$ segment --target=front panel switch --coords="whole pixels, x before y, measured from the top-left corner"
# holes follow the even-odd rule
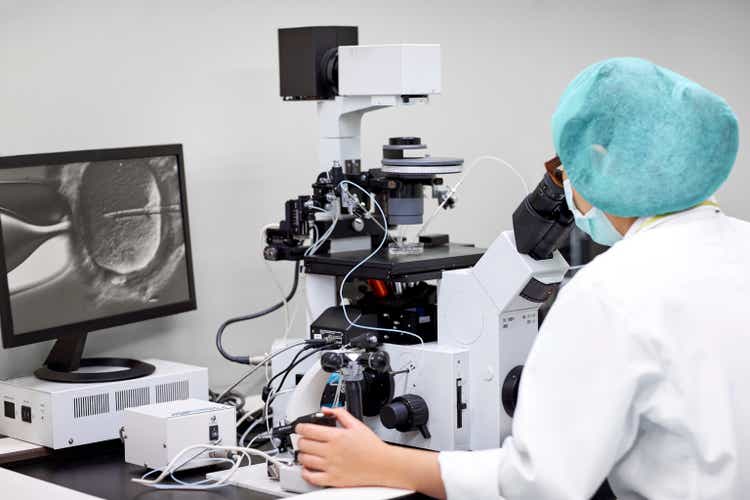
[[[463,425],[463,410],[467,409],[467,404],[463,401],[462,392],[462,379],[458,378],[456,381],[456,416],[457,428],[461,429]]]

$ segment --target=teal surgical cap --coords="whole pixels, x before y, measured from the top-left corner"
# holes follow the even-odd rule
[[[619,216],[650,216],[680,211],[698,204],[712,195],[727,178],[735,161],[738,148],[738,126],[736,117],[726,102],[720,97],[682,76],[645,60],[634,58],[617,58],[603,61],[587,68],[573,80],[563,94],[552,120],[554,145],[573,186],[588,202],[606,212]]]

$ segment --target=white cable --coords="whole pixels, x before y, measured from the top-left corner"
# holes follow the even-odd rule
[[[153,480],[149,480],[145,479],[146,475],[139,479],[132,479],[133,482],[147,486],[169,489],[210,489],[225,485],[236,471],[238,469],[243,457],[247,458],[249,462],[252,455],[263,457],[266,461],[277,465],[281,465],[280,461],[267,453],[259,450],[251,449],[238,446],[223,446],[203,444],[197,444],[185,448],[178,453],[161,472],[157,478]],[[201,453],[208,450],[227,451],[238,453],[242,456],[237,459],[233,467],[224,475],[211,484],[179,485],[158,485],[176,469],[175,466],[183,456],[193,450],[201,450]],[[182,462],[179,467],[184,466],[186,462]]]
[[[400,333],[417,338],[421,344],[424,344],[422,337],[412,332],[396,329],[379,328],[370,326],[360,325],[352,321],[348,315],[346,307],[345,300],[343,293],[344,287],[350,276],[358,269],[378,253],[383,247],[388,239],[388,232],[385,231],[378,247],[366,257],[354,266],[344,277],[339,288],[339,297],[345,318],[351,326],[369,330]],[[351,185],[358,189],[364,194],[370,197],[371,201],[379,211],[384,221],[387,220],[383,209],[372,194],[357,184],[348,180],[344,180],[339,183],[339,187],[343,185]]]
[[[236,427],[238,427],[246,420],[250,418],[250,417],[254,412],[247,411],[237,422],[236,423]]]
[[[472,162],[460,179],[445,198],[438,206],[424,223],[418,232],[417,237],[421,236],[444,206],[452,197],[478,164],[485,160],[489,160],[497,162],[511,170],[518,178],[522,185],[526,195],[528,195],[530,191],[528,185],[521,174],[509,163],[501,158],[488,155],[478,157]]]
[[[261,433],[253,437],[249,443],[248,442],[247,448],[252,448],[253,445],[257,439],[265,438],[269,437],[267,433],[263,432],[265,433]]]
[[[332,208],[333,213],[331,225],[329,227],[317,241],[305,252],[305,256],[314,255],[326,241],[330,236],[333,232],[339,220],[339,215],[340,209],[335,203]]]
[[[266,424],[266,430],[269,436],[272,436],[270,422],[269,409],[271,401],[278,395],[293,392],[296,388],[291,388],[289,389],[279,390],[277,391],[271,390],[265,402],[264,409],[263,418]],[[279,452],[278,448],[274,442],[272,438],[270,438],[270,442],[273,447],[274,451]]]
[[[307,341],[299,341],[279,349],[267,355],[262,361],[246,371],[243,375],[220,394],[214,401],[221,401],[223,398],[243,381],[274,357],[290,349],[307,343]]]
[[[290,321],[286,328],[282,337],[282,341],[285,343],[287,342],[289,335],[293,327],[298,313],[300,300],[296,300],[294,304]],[[300,274],[297,294],[302,297],[305,297],[306,281],[306,274]],[[295,265],[299,265],[299,264],[295,262]]]
[[[240,445],[244,445],[244,442],[247,437],[258,425],[259,424],[263,422],[263,418],[259,418],[259,419],[252,423],[241,436],[239,442]]]
[[[268,260],[264,258],[263,261],[265,267],[274,284],[275,285],[283,303],[285,323],[285,329],[288,327],[290,319],[288,302],[286,298],[286,293],[271,266]],[[277,228],[278,226],[274,224],[268,224],[262,227],[260,236],[261,240],[261,248],[264,248],[267,243],[266,240],[266,233],[269,228]]]
[[[176,483],[185,486],[199,486],[210,483],[214,480],[211,479],[205,479],[200,481],[194,482],[189,482],[183,481],[175,476],[176,471],[170,472],[170,478]],[[209,463],[229,463],[233,465],[236,462],[228,458],[209,458],[204,460]],[[143,476],[144,479],[147,476]]]

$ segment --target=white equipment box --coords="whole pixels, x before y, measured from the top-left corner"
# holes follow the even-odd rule
[[[153,469],[163,469],[184,449],[193,445],[208,444],[236,446],[236,411],[234,407],[195,399],[189,399],[134,408],[125,411],[124,422],[125,462]],[[209,450],[201,453],[199,449],[185,454],[184,465],[177,467],[180,471],[212,464]]]
[[[344,96],[431,95],[441,93],[441,46],[436,44],[399,44],[397,45],[369,45],[339,46],[338,51],[339,83],[339,95]]]
[[[0,434],[55,449],[64,448],[119,438],[125,409],[156,403],[194,398],[208,400],[208,377],[206,368],[153,359],[147,359],[157,369],[149,376],[130,380],[102,383],[63,383],[44,381],[31,376],[4,381],[0,381],[0,403],[3,407],[0,417]]]

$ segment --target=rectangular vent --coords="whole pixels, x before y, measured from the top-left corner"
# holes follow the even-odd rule
[[[155,387],[156,403],[188,399],[189,397],[189,384],[188,380],[183,380],[175,382],[160,384]]]
[[[115,411],[122,411],[128,408],[148,405],[150,402],[149,387],[142,387],[140,388],[127,389],[115,392]]]
[[[78,397],[74,398],[74,418],[79,418],[94,415],[109,413],[110,410],[109,397],[108,393]]]

